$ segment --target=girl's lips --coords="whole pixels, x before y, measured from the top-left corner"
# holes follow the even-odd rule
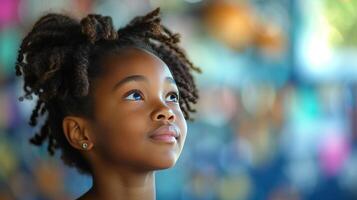
[[[177,139],[179,136],[177,129],[172,125],[164,125],[153,131],[150,135],[150,139],[161,142],[170,143],[174,143],[178,140]]]
[[[176,138],[174,136],[170,135],[160,135],[151,137],[150,138],[156,141],[159,141],[168,143],[172,143],[176,142]]]

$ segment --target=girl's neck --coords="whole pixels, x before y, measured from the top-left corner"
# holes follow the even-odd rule
[[[142,199],[155,200],[156,196],[155,189],[155,175],[153,171],[149,172],[145,172],[140,173],[127,170],[111,170],[105,169],[107,170],[95,170],[93,177],[93,185],[91,189],[81,198],[78,200],[89,200],[93,199],[110,200],[118,200],[122,199],[129,200],[137,200]]]

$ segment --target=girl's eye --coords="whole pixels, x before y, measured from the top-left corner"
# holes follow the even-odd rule
[[[179,95],[175,92],[171,92],[170,94],[169,92],[168,99],[169,97],[168,101],[177,102],[178,102],[179,98]]]
[[[139,100],[143,100],[143,98],[140,92],[138,91],[132,91],[128,93],[130,94],[128,95],[126,95],[125,99],[135,101]]]

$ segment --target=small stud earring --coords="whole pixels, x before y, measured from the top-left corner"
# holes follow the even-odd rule
[[[87,149],[88,145],[87,143],[83,143],[82,146],[83,149]]]

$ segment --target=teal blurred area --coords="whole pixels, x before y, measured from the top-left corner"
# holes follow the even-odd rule
[[[75,199],[91,187],[91,179],[64,165],[58,155],[51,157],[47,154],[46,145],[42,148],[34,147],[27,141],[38,129],[29,127],[28,122],[34,103],[30,101],[19,102],[18,98],[22,93],[22,83],[15,75],[15,59],[21,40],[39,17],[48,12],[68,13],[79,18],[91,13],[98,13],[112,16],[117,28],[125,25],[132,17],[143,14],[159,6],[162,11],[163,23],[173,30],[182,34],[182,45],[193,62],[203,70],[203,74],[195,75],[200,91],[200,100],[194,122],[189,122],[185,148],[176,166],[171,169],[157,172],[157,199],[184,200],[304,200],[337,200],[357,200],[357,4],[356,0],[173,0],[66,0],[56,1],[34,0],[0,0],[0,200],[20,200]]]

